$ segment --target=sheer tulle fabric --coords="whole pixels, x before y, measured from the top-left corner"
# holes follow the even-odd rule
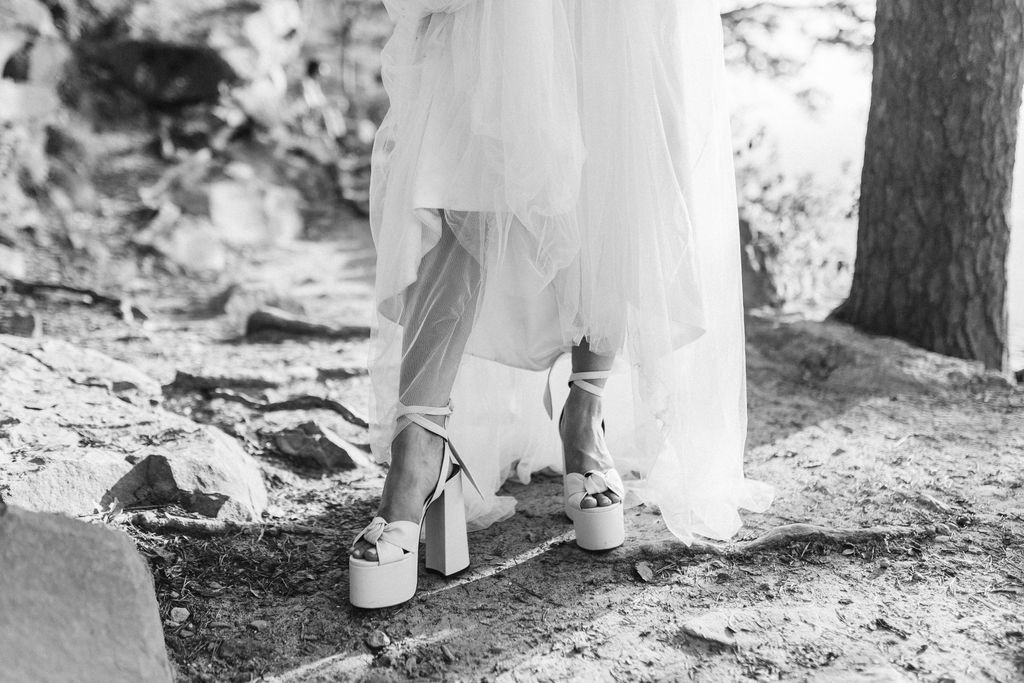
[[[739,508],[763,510],[771,503],[771,488],[743,478],[742,464],[746,426],[744,355],[736,205],[727,111],[723,98],[722,29],[714,0],[385,0],[397,27],[383,53],[383,77],[392,105],[375,141],[371,189],[371,224],[378,253],[376,294],[380,313],[370,368],[375,392],[375,453],[387,460],[397,404],[440,405],[453,395],[452,437],[487,495],[468,504],[479,527],[512,514],[515,501],[491,494],[511,475],[525,482],[539,468],[562,469],[557,431],[541,403],[551,366],[558,410],[569,368],[564,354],[584,337],[597,354],[617,353],[620,374],[610,379],[605,400],[609,444],[632,492],[660,509],[670,530],[686,542],[696,534],[726,540],[740,528]]]

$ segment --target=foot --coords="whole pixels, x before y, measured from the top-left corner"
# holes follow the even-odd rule
[[[606,443],[602,423],[601,398],[572,385],[564,409],[563,416],[560,422],[559,430],[563,445],[564,463],[567,473],[584,473],[590,470],[608,470],[614,465]],[[609,506],[621,501],[620,497],[611,490],[596,494],[584,496],[579,506],[584,509]]]
[[[399,433],[392,444],[392,460],[385,482],[377,515],[390,522],[401,521],[410,521],[418,524],[421,520],[424,502],[432,494],[437,481],[444,451],[443,439],[416,424],[410,424]],[[369,561],[378,561],[376,548],[361,538],[350,551],[352,557]]]

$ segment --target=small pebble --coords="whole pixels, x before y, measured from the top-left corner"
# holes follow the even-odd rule
[[[947,535],[940,534],[935,536],[935,542],[939,543],[943,543],[947,542],[951,540],[951,536]]]
[[[188,620],[190,616],[190,613],[188,609],[181,607],[175,607],[170,610],[169,615],[172,621],[182,623]]]
[[[269,626],[269,622],[266,620],[255,620],[249,623],[249,627],[257,631],[263,631]]]
[[[391,643],[390,638],[382,630],[376,630],[367,635],[366,642],[367,646],[375,650],[383,649]]]
[[[940,536],[950,536],[952,533],[952,529],[947,524],[941,523],[936,525],[935,533]]]

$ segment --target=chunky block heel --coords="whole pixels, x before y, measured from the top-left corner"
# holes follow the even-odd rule
[[[425,527],[426,567],[449,576],[470,566],[463,490],[463,476],[479,492],[478,488],[449,440],[446,428],[422,416],[431,415],[450,416],[450,405],[443,408],[399,405],[399,420],[405,422],[396,429],[396,435],[413,423],[443,438],[443,456],[438,478],[431,495],[425,500],[420,522],[402,521],[389,522],[378,516],[355,537],[352,546],[362,539],[375,546],[379,559],[374,561],[349,556],[350,603],[361,608],[382,608],[406,602],[415,595],[418,575],[418,549],[421,523]]]
[[[449,576],[464,570],[470,565],[466,525],[465,508],[463,500],[463,486],[461,477],[455,477],[447,482],[441,496],[428,508],[424,519],[425,533],[425,565],[427,569]]]

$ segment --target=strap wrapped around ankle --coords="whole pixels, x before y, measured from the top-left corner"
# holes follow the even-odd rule
[[[574,384],[585,391],[598,396],[602,396],[604,392],[604,387],[585,381],[591,379],[608,379],[611,375],[611,371],[592,371],[588,372],[581,372],[569,374],[569,384]]]
[[[447,419],[453,412],[452,404],[450,400],[447,405],[442,407],[420,406],[409,406],[399,403],[397,410],[396,419],[406,418],[409,422],[396,428],[395,437],[410,424],[414,423],[448,441],[447,427],[439,425],[423,416],[444,416],[446,425]]]
[[[422,406],[398,404],[396,419],[405,418],[409,422],[396,428],[395,436],[401,433],[405,428],[414,423],[428,431],[442,438],[445,443],[445,454],[450,453],[455,462],[462,472],[481,498],[484,498],[484,494],[473,478],[468,468],[450,440],[446,426],[448,417],[452,414],[454,408],[450,399],[448,405],[441,407]],[[423,416],[444,416],[444,427]],[[447,468],[448,462],[447,457],[442,464],[442,468]]]
[[[604,392],[604,387],[592,383],[584,380],[595,379],[606,379],[610,377],[612,373],[609,369],[601,371],[594,371],[574,373],[570,374],[569,379],[569,384],[574,384],[581,389],[597,396],[602,396]],[[549,370],[543,398],[543,404],[548,415],[549,419],[553,419],[553,403],[551,389],[551,376],[554,368],[554,364]]]

